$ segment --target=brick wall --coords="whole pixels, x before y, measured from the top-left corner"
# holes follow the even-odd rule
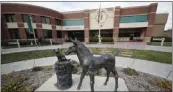
[[[149,10],[150,10],[149,15],[148,28],[147,28],[145,36],[147,37],[151,37],[154,29],[155,18],[156,16],[157,6],[158,4],[157,3],[153,3],[152,5],[151,3]]]
[[[87,11],[85,12],[84,21],[84,39],[87,44],[89,41],[89,24],[90,26],[89,21],[89,12]]]
[[[119,26],[120,12],[121,12],[120,7],[115,7],[114,17],[114,21],[113,32],[113,38],[114,42],[117,41],[119,30]]]

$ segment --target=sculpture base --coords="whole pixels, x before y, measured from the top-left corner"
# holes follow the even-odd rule
[[[35,90],[38,91],[91,91],[90,86],[90,81],[89,76],[85,76],[85,79],[84,77],[83,82],[80,90],[77,90],[77,87],[80,79],[80,75],[73,74],[72,77],[73,84],[72,87],[66,90],[61,90],[56,87],[56,83],[57,79],[56,78],[56,74],[54,74],[51,78],[42,85],[37,89]],[[115,81],[114,77],[110,77],[108,82],[107,85],[103,85],[106,79],[106,77],[95,76],[95,82],[94,87],[95,91],[114,91],[115,85]],[[119,85],[118,91],[128,91],[128,89],[125,83],[124,79],[120,78],[118,79]]]

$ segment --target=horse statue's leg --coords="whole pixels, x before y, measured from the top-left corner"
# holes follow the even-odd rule
[[[119,77],[117,71],[116,72],[115,68],[113,68],[112,71],[113,74],[115,79],[115,90],[113,91],[117,91],[118,87],[118,79]]]
[[[82,84],[83,79],[85,76],[86,72],[87,71],[82,68],[82,72],[80,77],[80,81],[77,88],[79,90]]]
[[[110,68],[109,70],[106,66],[105,69],[107,72],[107,77],[105,82],[104,85],[107,85],[108,79],[109,81],[110,70]]]
[[[88,74],[90,74],[90,82],[91,92],[94,92],[94,81],[95,83],[94,76],[94,72],[92,71]]]

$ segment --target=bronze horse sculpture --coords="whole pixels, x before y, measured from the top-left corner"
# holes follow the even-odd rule
[[[92,54],[84,44],[77,40],[76,39],[74,40],[71,39],[72,43],[73,41],[73,46],[69,47],[65,52],[66,56],[67,55],[71,53],[76,53],[78,57],[80,64],[82,67],[82,72],[80,77],[80,81],[77,88],[79,90],[82,84],[83,79],[86,74],[86,72],[88,72],[90,77],[90,83],[91,91],[93,92],[94,90],[94,72],[102,68],[106,68],[105,69],[107,72],[107,77],[105,82],[104,85],[107,85],[107,83],[109,79],[110,72],[112,72],[114,76],[115,80],[115,87],[114,91],[117,91],[118,85],[118,78],[119,78],[118,74],[116,70],[115,63],[115,56],[117,56],[119,52],[119,50],[116,51],[115,54],[102,54],[102,55],[97,57]]]

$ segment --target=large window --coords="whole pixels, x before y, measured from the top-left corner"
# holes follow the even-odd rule
[[[7,22],[16,22],[16,19],[15,14],[4,14],[5,18]]]
[[[120,19],[120,23],[127,23],[140,22],[147,22],[148,20],[148,15],[137,15],[135,16],[121,16]]]
[[[29,33],[28,29],[25,29],[26,33],[27,39],[34,39],[34,37],[33,33]],[[36,38],[38,38],[36,29],[34,29],[35,34]]]
[[[50,18],[48,17],[41,16],[41,23],[48,24],[50,24]]]
[[[44,39],[48,39],[52,38],[52,31],[50,30],[44,30],[43,33]]]
[[[58,19],[55,19],[56,23],[56,25],[61,25],[61,23],[62,21]]]
[[[57,38],[62,38],[62,31],[57,31]]]
[[[9,33],[10,33],[11,39],[19,39],[19,33],[18,29],[8,29]]]
[[[63,23],[64,26],[77,26],[84,25],[84,20],[64,20]]]
[[[23,22],[27,22],[29,18],[29,15],[25,14],[22,15],[23,21]],[[34,15],[31,15],[32,22],[34,23],[35,22],[34,19]]]

